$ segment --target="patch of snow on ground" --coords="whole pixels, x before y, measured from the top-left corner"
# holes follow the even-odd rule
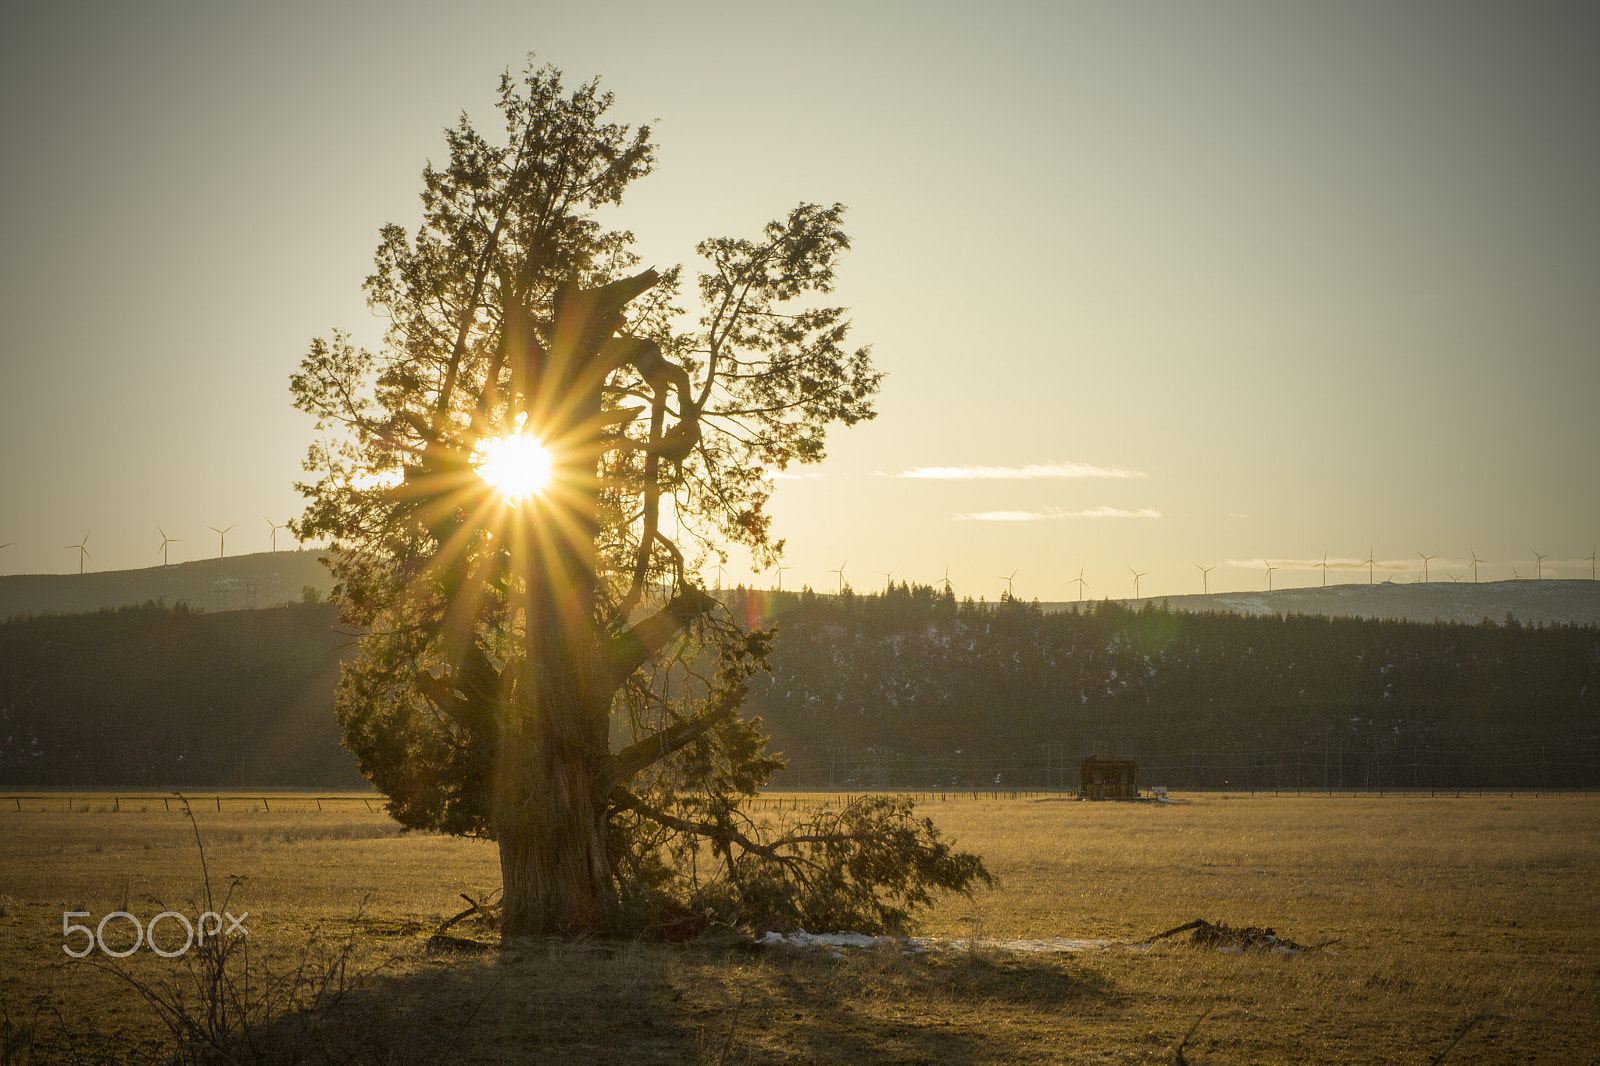
[[[856,933],[813,934],[800,930],[787,936],[776,932],[768,932],[757,943],[768,946],[843,948],[848,947],[862,948],[883,945],[899,946],[904,950],[915,953],[975,947],[1017,953],[1065,953],[1104,949],[1113,945],[1113,941],[1097,939],[1044,938],[1038,939],[988,938],[877,937]],[[1135,948],[1149,945],[1128,945]]]

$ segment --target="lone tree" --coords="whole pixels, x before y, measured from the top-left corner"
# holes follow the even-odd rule
[[[415,232],[386,225],[365,292],[390,325],[379,353],[356,348],[344,333],[314,341],[291,385],[297,407],[315,416],[320,439],[309,448],[298,537],[326,537],[343,620],[364,633],[336,696],[345,741],[402,825],[496,839],[502,863],[502,935],[694,929],[708,920],[817,928],[898,929],[934,889],[965,890],[989,877],[978,857],[954,851],[904,800],[864,799],[804,821],[756,819],[740,806],[783,764],[767,752],[759,721],[738,716],[747,678],[764,667],[772,631],[744,627],[694,581],[698,564],[737,543],[770,566],[781,551],[765,511],[775,471],[822,459],[826,426],[869,419],[880,379],[865,348],[847,351],[845,310],[815,300],[831,291],[837,257],[848,247],[839,206],[800,205],[750,239],[710,238],[695,249],[711,266],[697,278],[698,320],[678,308],[680,269],[638,271],[629,232],[605,229],[593,215],[654,166],[650,130],[604,121],[613,99],[591,82],[565,94],[558,70],[534,68],[499,83],[506,141],[485,139],[465,117],[447,132],[448,162],[424,169],[423,220]]]

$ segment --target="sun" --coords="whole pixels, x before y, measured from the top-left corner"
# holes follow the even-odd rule
[[[528,433],[516,432],[501,437],[482,440],[474,450],[472,463],[480,478],[509,502],[518,503],[539,495],[547,488],[551,476],[552,458],[548,449],[538,437]]]

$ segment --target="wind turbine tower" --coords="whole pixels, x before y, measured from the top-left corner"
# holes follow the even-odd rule
[[[1369,586],[1374,583],[1374,571],[1375,563],[1373,550],[1369,548],[1369,557],[1366,563],[1369,567]]]
[[[1473,573],[1473,583],[1478,583],[1478,566],[1481,561],[1476,555],[1475,550],[1469,549],[1472,560],[1471,565]]]
[[[264,520],[267,521],[271,530],[270,550],[276,552],[275,534],[278,529],[288,529],[287,524],[274,524],[269,517],[263,516]]]
[[[1542,580],[1542,562],[1544,558],[1548,557],[1548,553],[1540,553],[1535,550],[1533,552],[1536,558],[1536,580]]]
[[[85,572],[85,560],[93,557],[87,552],[86,544],[90,534],[86,533],[84,538],[79,544],[66,546],[67,548],[79,551],[80,555],[80,575]]]
[[[168,547],[170,543],[181,542],[181,538],[169,538],[159,526],[157,531],[161,533],[162,541],[159,550],[163,556],[163,567],[169,566],[168,551]]]
[[[1078,601],[1081,602],[1083,595],[1083,591],[1087,584],[1083,576],[1084,567],[1080,567],[1080,574],[1076,579],[1072,579],[1069,583],[1075,583],[1078,587]]]
[[[1007,584],[1007,595],[1014,599],[1013,579],[1018,571],[1015,568],[1009,576],[998,576],[997,579],[1004,580]]]
[[[1273,588],[1272,583],[1272,574],[1277,568],[1268,561],[1263,559],[1267,581],[1267,591],[1271,592]]]
[[[1323,572],[1323,580],[1322,584],[1324,588],[1327,587],[1327,577],[1329,565],[1327,561],[1327,553],[1325,552],[1323,559],[1319,565]]]
[[[1149,572],[1139,572],[1130,567],[1128,568],[1133,575],[1134,587],[1134,599],[1140,598],[1139,593],[1139,581],[1144,576],[1148,576]]]
[[[237,524],[235,523],[223,529],[219,529],[216,527],[207,527],[219,533],[219,558],[225,557],[225,534],[233,528]]]
[[[829,570],[824,572],[834,573],[838,575],[838,594],[842,596],[843,582],[843,576],[847,563],[847,559],[840,567],[835,570]]]
[[[776,591],[781,592],[782,590],[782,573],[786,570],[791,569],[794,567],[780,565],[775,568],[777,573],[777,587]]]
[[[1215,568],[1215,564],[1209,568],[1196,563],[1196,567],[1202,572],[1203,582],[1203,594],[1209,595],[1208,582],[1208,578],[1209,572]]]
[[[1431,556],[1423,553],[1419,549],[1418,553],[1423,561],[1423,566],[1422,579],[1423,583],[1427,583],[1429,579],[1428,570],[1428,563],[1434,558],[1438,557],[1436,554]]]

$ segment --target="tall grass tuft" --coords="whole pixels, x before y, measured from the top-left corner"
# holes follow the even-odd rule
[[[173,1064],[200,1066],[217,1063],[244,1064],[277,1062],[354,988],[357,982],[351,966],[356,944],[356,922],[342,942],[328,941],[315,929],[286,967],[251,953],[249,934],[203,936],[179,957],[182,966],[157,978],[142,974],[121,959],[86,959],[85,963],[112,974],[132,988],[146,1003],[174,1041]],[[186,798],[177,794],[192,828],[204,885],[204,911],[225,915],[243,878],[232,876],[220,898],[214,890],[198,825]]]

